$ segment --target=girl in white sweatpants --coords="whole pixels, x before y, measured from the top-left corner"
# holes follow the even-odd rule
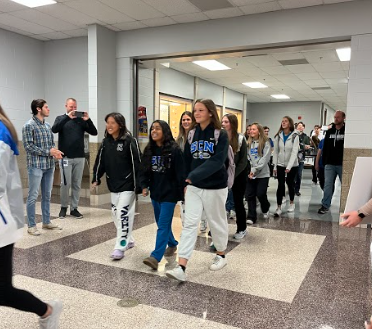
[[[116,227],[117,237],[114,249],[110,257],[117,261],[123,258],[125,250],[134,247],[134,240],[132,236],[132,232],[135,212],[135,190],[137,186],[140,160],[137,143],[127,130],[124,117],[119,113],[110,113],[105,117],[106,125],[105,137],[103,140],[95,161],[93,172],[92,187],[94,188],[101,183],[100,178],[106,173],[107,186],[111,193],[112,217]],[[140,192],[140,187],[138,186]]]
[[[225,210],[225,204],[227,197],[227,173],[225,165],[229,145],[227,133],[222,130],[214,102],[208,99],[196,100],[192,115],[193,122],[184,151],[186,178],[187,185],[185,196],[185,217],[178,251],[179,259],[179,266],[165,273],[169,277],[184,282],[186,278],[185,272],[187,263],[190,258],[196,242],[198,231],[198,226],[204,210],[207,217],[207,221],[211,231],[217,252],[210,269],[215,271],[221,269],[227,264],[225,255],[228,239],[228,225]]]

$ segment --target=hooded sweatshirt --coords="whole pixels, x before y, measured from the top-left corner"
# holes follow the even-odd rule
[[[191,146],[187,140],[186,142],[184,151],[185,165],[185,176],[191,180],[193,186],[204,189],[221,189],[227,187],[227,179],[228,177],[225,165],[227,157],[229,143],[226,131],[221,130],[217,144],[214,137],[214,128],[212,124],[210,124],[203,130],[197,125]]]
[[[251,143],[251,147],[248,151],[248,159],[251,165],[251,171],[256,178],[265,178],[270,177],[270,169],[268,165],[270,160],[271,152],[271,146],[269,141],[266,142],[263,150],[261,155],[258,153],[259,141],[255,140]]]
[[[343,158],[344,144],[345,129],[345,125],[341,128],[339,130],[333,125],[331,129],[327,130],[324,140],[323,153],[323,165],[342,165]]]
[[[16,156],[19,155],[18,149],[9,131],[4,124],[0,120],[0,203],[0,248],[1,248],[14,243],[22,237],[24,224],[25,223],[23,211],[23,197],[21,181],[17,163]]]
[[[136,184],[139,180],[139,166],[140,162],[138,150],[136,142],[128,133],[119,139],[115,140],[109,135],[103,139],[102,143],[97,155],[94,166],[92,183],[97,182],[99,186],[101,182],[101,178],[105,172],[106,174],[106,179],[108,188],[110,192],[117,193],[125,191],[134,191],[138,184]],[[132,153],[133,155],[134,165],[132,162]]]
[[[284,140],[284,134],[282,130],[275,138],[273,158],[274,170],[276,170],[277,166],[285,167],[286,169],[290,170],[294,167],[298,167],[299,138],[297,132],[291,132],[285,143]]]

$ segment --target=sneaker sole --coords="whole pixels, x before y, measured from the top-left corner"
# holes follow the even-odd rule
[[[69,215],[72,217],[76,219],[80,219],[84,217],[82,216],[77,216]]]
[[[170,273],[166,273],[166,276],[171,279],[173,279],[181,282],[185,282],[186,280],[187,279],[182,279],[172,275]]]
[[[154,270],[158,270],[158,266],[154,266],[154,264],[148,261],[144,260],[143,263],[148,266]]]
[[[214,269],[210,267],[210,270],[213,271],[218,271],[224,268],[227,264],[226,262],[221,268]]]
[[[61,230],[63,229],[59,227],[53,228],[42,227],[43,230]]]
[[[42,234],[40,233],[32,233],[28,232],[29,235],[35,236],[39,236]]]

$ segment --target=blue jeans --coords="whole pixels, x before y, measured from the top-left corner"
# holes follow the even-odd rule
[[[304,162],[299,162],[299,164],[297,174],[295,180],[295,193],[298,193],[300,190],[302,178],[302,175],[304,167]]]
[[[167,245],[170,247],[174,247],[178,245],[178,243],[175,239],[172,232],[172,221],[175,207],[176,203],[166,202],[158,202],[152,199],[152,206],[153,204],[155,218],[158,228],[157,232],[155,250],[151,254],[159,263],[164,255]]]
[[[324,193],[322,201],[323,208],[324,207],[328,209],[330,207],[334,189],[334,185],[336,178],[337,175],[342,183],[342,165],[326,165],[324,169],[324,181],[325,179],[324,186]]]
[[[235,210],[235,206],[234,201],[232,189],[229,189],[228,191],[228,195],[226,203],[226,211],[230,211],[229,212],[232,210]]]
[[[35,206],[38,196],[39,192],[39,188],[41,185],[41,199],[42,221],[45,225],[50,223],[50,204],[54,173],[54,167],[49,169],[28,168],[28,172],[29,190],[27,200],[27,208],[28,227],[32,227],[36,226],[35,217]]]

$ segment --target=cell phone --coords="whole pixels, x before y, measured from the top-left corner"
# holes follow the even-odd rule
[[[77,118],[83,118],[84,117],[84,113],[86,112],[76,111],[74,112],[76,113],[74,113]]]

